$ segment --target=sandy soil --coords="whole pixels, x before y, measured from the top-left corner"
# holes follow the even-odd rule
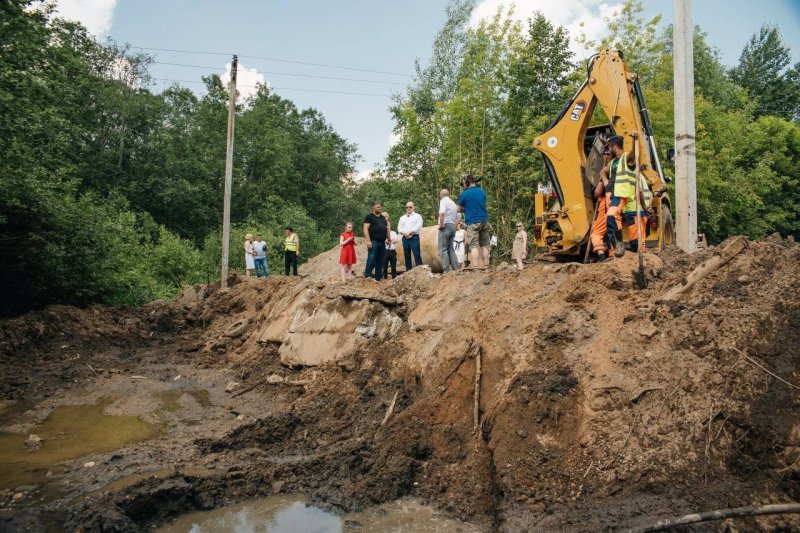
[[[323,256],[306,265],[307,279],[272,277],[267,282],[232,278],[233,288],[196,287],[177,300],[134,309],[95,307],[84,310],[56,307],[0,323],[1,393],[7,409],[17,413],[4,430],[26,432],[54,406],[112,399],[106,414],[132,414],[164,426],[159,438],[71,461],[48,482],[62,487],[52,496],[10,490],[1,494],[0,529],[55,528],[89,531],[143,531],[178,514],[273,494],[302,493],[321,505],[341,511],[359,509],[411,495],[482,527],[499,530],[592,530],[641,526],[663,517],[716,508],[795,501],[800,495],[800,422],[796,390],[771,376],[752,361],[798,386],[800,245],[776,236],[755,243],[669,306],[655,301],[718,248],[690,257],[674,249],[645,257],[650,286],[644,290],[633,289],[634,255],[603,264],[538,264],[519,273],[507,268],[436,275],[423,267],[381,284],[359,278],[345,284],[336,281],[337,264]],[[739,529],[799,528],[796,517],[736,520]]]

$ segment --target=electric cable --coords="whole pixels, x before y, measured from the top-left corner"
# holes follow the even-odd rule
[[[240,59],[245,58],[279,62],[319,67],[383,74],[408,77],[412,77],[412,75],[403,73],[361,68],[301,61],[270,57],[259,56],[208,51],[197,51],[177,49],[149,47],[136,46],[130,45],[130,48],[141,50],[146,50],[179,53],[218,56],[230,56],[237,55]]]
[[[391,98],[391,95],[372,93],[366,93],[328,90],[316,89],[309,89],[290,87],[269,86],[268,88],[274,90],[282,90],[306,92],[348,95],[363,96],[378,97]],[[150,80],[180,83],[187,83],[204,84],[204,81],[192,80],[184,80],[165,78],[160,78],[154,77]],[[257,85],[237,84],[237,87],[257,88]]]
[[[280,76],[285,76],[311,78],[334,80],[353,81],[357,82],[381,84],[400,85],[405,85],[405,82],[389,81],[342,77],[315,75],[290,73],[270,71],[262,71],[256,69],[259,74],[266,74]],[[153,61],[153,64],[194,68],[199,68],[211,70],[220,70],[220,67],[209,66],[156,61]]]

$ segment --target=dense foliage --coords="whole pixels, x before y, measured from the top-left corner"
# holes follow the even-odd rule
[[[183,285],[218,278],[220,265],[222,193],[227,119],[227,90],[216,75],[205,78],[207,92],[202,98],[177,85],[157,95],[147,89],[149,59],[114,45],[97,43],[81,25],[51,17],[46,7],[30,0],[11,0],[0,3],[0,280],[0,313],[16,312],[54,302],[80,304],[94,301],[137,304],[174,295]],[[346,177],[352,173],[356,148],[339,136],[315,109],[301,110],[263,86],[256,95],[238,106],[232,211],[231,267],[242,271],[244,263],[241,246],[243,233],[261,231],[271,245],[272,271],[277,268],[283,227],[291,223],[301,237],[303,258],[330,247],[348,215],[366,210],[349,199]]]
[[[498,260],[509,254],[514,221],[532,219],[532,195],[538,182],[544,179],[543,163],[530,146],[532,138],[543,131],[585,77],[585,65],[574,60],[569,50],[569,35],[537,13],[524,24],[512,23],[509,13],[499,12],[495,18],[471,27],[468,16],[475,4],[469,0],[454,0],[448,9],[448,20],[435,42],[430,66],[418,70],[416,80],[392,107],[398,141],[391,149],[384,172],[405,189],[410,179],[431,206],[422,213],[431,214],[437,188],[456,186],[459,173],[471,172],[484,177],[494,229],[500,240]],[[730,70],[723,66],[715,49],[709,45],[699,27],[695,36],[695,60],[699,231],[715,243],[735,233],[758,237],[775,231],[800,237],[800,197],[798,165],[800,157],[800,77],[797,65],[790,69],[789,50],[776,27],[766,26],[746,44],[738,65]],[[612,45],[624,51],[629,66],[641,79],[663,160],[673,137],[671,26],[659,31],[660,18],[642,19],[642,2],[630,0],[607,23],[607,36],[595,43],[580,35],[573,37],[590,50]],[[596,119],[608,122],[598,109]]]
[[[0,314],[18,312],[55,302],[77,304],[104,302],[136,304],[175,295],[184,285],[212,280],[219,276],[221,206],[227,113],[227,90],[217,75],[207,76],[204,97],[177,85],[157,94],[148,89],[148,58],[112,43],[100,44],[79,24],[54,18],[39,0],[6,0],[0,4]],[[316,109],[301,110],[265,87],[237,106],[230,266],[243,270],[242,235],[261,231],[270,245],[270,268],[279,272],[283,226],[292,224],[301,238],[301,260],[330,247],[347,219],[359,224],[372,199],[381,200],[389,212],[399,214],[405,201],[414,200],[429,223],[433,222],[440,187],[458,191],[459,176],[469,171],[483,177],[493,223],[501,243],[496,260],[508,255],[515,220],[531,221],[533,193],[544,175],[541,159],[531,148],[531,139],[543,130],[579,85],[586,69],[570,52],[571,37],[591,49],[612,44],[624,51],[632,69],[640,75],[662,153],[673,139],[671,28],[660,30],[660,19],[642,20],[642,2],[631,0],[607,22],[607,37],[595,43],[553,25],[540,13],[519,24],[506,11],[476,25],[469,24],[476,0],[451,0],[446,22],[436,38],[428,65],[418,66],[415,81],[392,104],[396,140],[377,178],[356,184],[351,181],[357,149],[337,134]],[[699,229],[713,243],[739,232],[756,238],[775,231],[800,237],[800,69],[776,27],[765,26],[745,44],[738,65],[727,69],[698,27],[695,37]]]

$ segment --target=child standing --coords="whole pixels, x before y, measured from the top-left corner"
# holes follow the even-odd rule
[[[459,219],[457,219],[456,230],[453,241],[453,247],[455,251],[457,260],[459,264],[459,269],[463,269],[466,255],[466,249],[465,245],[466,235],[466,231],[463,226],[463,222]]]
[[[355,239],[356,235],[353,230],[353,226],[351,222],[347,222],[343,232],[340,236],[340,241],[341,249],[339,262],[341,266],[341,271],[342,281],[347,281],[352,272],[352,268],[357,262],[355,248]]]
[[[522,222],[516,224],[516,233],[512,249],[512,259],[516,261],[516,267],[519,272],[524,269],[523,259],[527,258],[528,252],[528,237]]]

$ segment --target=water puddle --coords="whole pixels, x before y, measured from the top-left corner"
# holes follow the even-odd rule
[[[361,513],[352,513],[340,516],[307,504],[304,498],[296,496],[276,496],[263,499],[255,500],[211,511],[190,513],[180,517],[172,523],[157,530],[161,533],[219,533],[228,532],[245,533],[263,531],[270,533],[298,533],[303,532],[326,533],[370,531],[415,533],[420,532],[478,532],[483,531],[476,526],[452,519],[412,498],[407,498],[369,509]]]
[[[47,480],[47,471],[56,473],[64,469],[58,463],[90,454],[113,451],[128,444],[153,438],[162,430],[161,426],[147,423],[135,416],[111,416],[102,414],[104,410],[112,401],[106,399],[95,405],[66,406],[55,408],[45,420],[37,423],[25,434],[0,432],[0,489],[12,489],[21,485],[38,485]],[[35,435],[38,439],[30,440],[29,435]],[[0,420],[0,427],[6,421]],[[2,418],[7,418],[5,411]]]

